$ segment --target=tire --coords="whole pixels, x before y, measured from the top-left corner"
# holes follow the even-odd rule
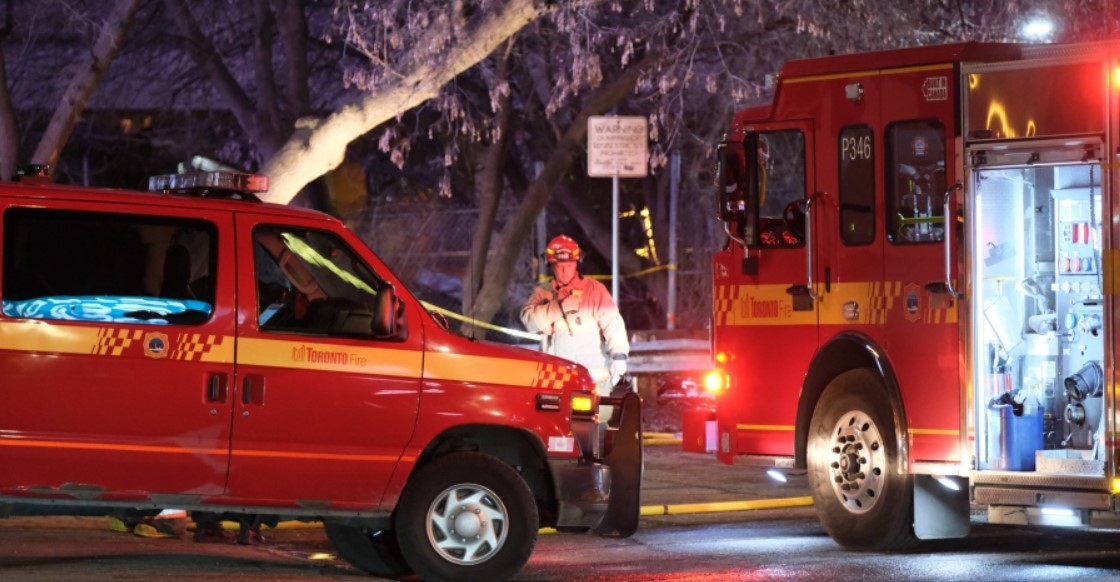
[[[372,575],[384,578],[399,578],[412,573],[398,545],[395,533],[391,530],[373,530],[363,527],[343,525],[326,522],[324,528],[328,538],[341,558],[357,568]]]
[[[879,376],[871,369],[858,369],[844,373],[832,380],[823,393],[812,416],[807,442],[808,477],[814,504],[823,527],[835,541],[847,549],[872,551],[907,548],[917,543],[913,530],[913,479],[900,464],[900,454],[896,434],[893,409]]]
[[[476,452],[457,452],[435,459],[412,478],[402,495],[396,512],[395,525],[401,549],[408,563],[427,582],[475,580],[499,581],[511,578],[525,565],[534,547],[538,533],[538,515],[535,500],[527,484],[513,468],[493,457]],[[456,527],[465,536],[455,538]]]

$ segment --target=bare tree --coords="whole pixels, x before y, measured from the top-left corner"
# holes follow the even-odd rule
[[[92,96],[119,52],[140,5],[140,0],[115,0],[107,12],[104,20],[97,25],[96,39],[89,49],[72,57],[77,64],[69,83],[61,95],[52,117],[31,158],[32,163],[55,165],[77,122],[82,116]],[[0,53],[0,131],[4,135],[0,142],[0,179],[8,180],[12,177],[19,155],[19,131],[9,89],[6,58]],[[12,31],[14,15],[12,0],[6,4],[6,15],[3,33],[5,39]],[[60,8],[66,9],[66,2],[58,2]]]

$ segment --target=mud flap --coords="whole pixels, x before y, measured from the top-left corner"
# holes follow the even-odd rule
[[[613,417],[608,425],[606,452],[603,461],[610,469],[611,489],[607,511],[596,530],[599,536],[625,538],[634,534],[637,530],[640,513],[640,494],[644,465],[642,438],[641,399],[636,393],[630,392],[619,398],[602,399],[605,403],[614,405],[616,411],[622,411]]]
[[[957,485],[955,490],[944,485],[932,476],[920,474],[914,476],[914,532],[918,539],[936,539],[959,538],[967,536],[970,530],[970,505],[967,479],[955,476],[942,478]]]

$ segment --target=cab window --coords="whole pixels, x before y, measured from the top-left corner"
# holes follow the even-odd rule
[[[867,124],[843,128],[839,135],[838,151],[839,157],[839,214],[841,240],[847,245],[866,245],[873,242],[875,233],[874,162],[874,143],[872,130]]]
[[[372,272],[350,247],[333,233],[276,226],[259,226],[254,231],[254,247],[258,324],[261,330],[332,336],[375,337],[375,315],[381,312],[377,306],[379,296],[387,284]]]
[[[886,130],[887,208],[887,238],[895,244],[929,243],[943,240],[944,232],[943,206],[946,189],[945,130],[938,120],[917,120],[892,123]]]
[[[757,171],[755,175],[758,195],[758,244],[765,247],[798,246],[803,244],[805,233],[804,203],[806,199],[805,157],[804,136],[797,129],[757,133]]]
[[[1,288],[3,315],[10,317],[162,325],[188,325],[204,323],[212,315],[215,297],[216,229],[212,223],[196,219],[28,208],[11,208],[4,213],[3,283]]]

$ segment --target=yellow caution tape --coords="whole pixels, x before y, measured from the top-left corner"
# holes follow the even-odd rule
[[[506,328],[494,325],[461,315],[432,304],[421,300],[421,304],[430,311],[437,312],[447,317],[468,323],[470,325],[504,333],[526,339],[538,341],[542,339],[541,335],[514,329]]]

